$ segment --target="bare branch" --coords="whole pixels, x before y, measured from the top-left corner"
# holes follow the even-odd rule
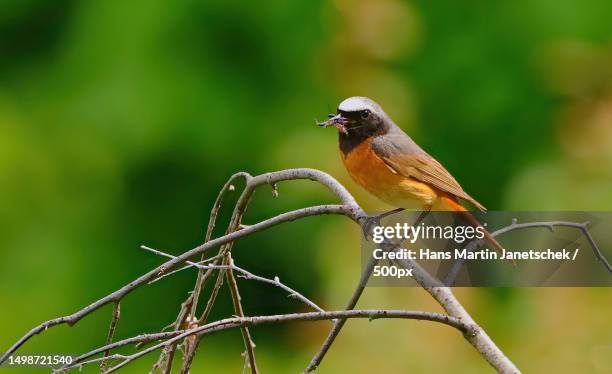
[[[184,266],[170,272],[165,273],[165,274],[150,281],[146,284],[152,284],[157,282],[169,276],[171,276],[179,272],[192,268],[194,268],[194,266],[190,264]],[[210,257],[203,260],[198,263],[201,264],[215,260],[221,256],[217,255]],[[185,261],[188,263],[190,262]]]
[[[83,364],[85,360],[98,354],[113,350],[114,349],[129,345],[149,342],[157,340],[165,339],[180,335],[186,331],[182,330],[178,331],[174,331],[148,334],[143,334],[102,346],[79,356],[75,357],[70,368],[79,367]],[[59,372],[67,370],[67,366],[56,370],[53,372]],[[113,355],[105,356],[110,360],[113,356]]]
[[[233,260],[231,256],[231,252],[227,252],[227,259],[229,267],[226,273],[234,307],[235,315],[240,318],[244,318],[244,313],[240,294],[235,277],[234,277],[232,268],[233,266]],[[247,325],[241,326],[241,330],[248,360],[248,366],[253,374],[257,374],[258,372],[255,356],[255,345]]]
[[[254,189],[250,184],[253,178],[249,174],[246,178],[247,183],[234,208],[226,233],[230,233],[242,229],[249,228],[241,225],[242,218],[249,202]],[[186,341],[186,353],[184,356],[181,374],[188,374],[194,357],[199,345],[199,339],[196,337],[193,339]],[[207,318],[215,301],[222,283],[225,269],[219,271],[215,285],[202,316],[199,321],[205,321]],[[254,353],[254,345],[248,330],[245,326],[241,330],[250,366],[255,373],[257,372]],[[237,314],[243,316],[238,289],[232,273],[228,277],[233,304]],[[233,241],[221,246],[219,253],[220,258],[214,261],[213,265],[217,265],[220,261],[225,264],[230,262]],[[211,269],[204,272],[200,269],[194,292],[199,294],[198,283],[202,279],[202,284],[212,275]],[[220,207],[220,204],[225,187],[220,193],[213,209],[215,218]],[[212,228],[209,224],[205,240],[209,240],[212,234]],[[191,312],[191,318],[195,320],[195,314],[197,305],[193,304]],[[226,184],[226,186],[231,185],[233,177]]]
[[[491,235],[495,237],[515,230],[533,228],[546,228],[553,232],[555,227],[570,227],[579,229],[588,240],[598,261],[602,262],[605,268],[612,274],[612,267],[599,248],[588,229],[589,221],[581,223],[565,221],[552,221],[534,222],[518,223],[518,221],[515,217],[509,225],[492,232]],[[444,284],[448,285],[452,285],[464,264],[466,260],[462,259],[458,259],[454,263],[446,277]],[[467,251],[471,251],[480,244],[483,240],[476,240],[469,243],[466,247]]]
[[[182,304],[175,325],[175,330],[181,329],[181,325],[185,324],[187,320],[194,322],[200,294],[204,285],[212,274],[212,270],[203,271],[203,269],[199,269],[195,285],[193,290],[186,301]],[[229,191],[235,191],[234,181],[239,178],[243,178],[248,182],[252,177],[249,173],[240,172],[231,176],[221,189],[212,208],[205,236],[204,242],[208,242],[211,238],[222,203],[225,194]],[[176,345],[171,345],[163,350],[153,369],[164,367],[163,374],[170,374],[173,362]],[[188,343],[186,349],[189,355],[195,354],[195,349]],[[182,372],[188,372],[189,366],[183,365]],[[188,361],[190,362],[192,358],[186,355],[184,362]],[[205,256],[203,253],[201,260],[205,260]],[[219,257],[214,255],[215,261]],[[179,271],[188,267],[183,267]]]
[[[411,319],[429,321],[440,323],[453,327],[465,334],[469,334],[473,327],[461,320],[448,315],[433,312],[419,311],[389,310],[353,310],[347,311],[312,312],[250,317],[236,317],[224,319],[188,330],[167,332],[157,338],[167,338],[169,339],[136,353],[125,357],[109,356],[109,358],[123,358],[124,361],[109,369],[107,373],[113,372],[135,360],[147,354],[163,347],[174,343],[192,335],[203,335],[219,331],[246,326],[252,326],[299,321],[315,321],[345,318],[367,318],[371,320],[382,319]],[[110,349],[114,349],[126,345],[132,344],[136,338],[129,338],[97,349],[80,356],[72,363],[56,370],[56,372],[62,372],[83,366],[89,362],[83,360]],[[151,336],[162,334],[151,334]]]
[[[434,278],[414,260],[406,259],[399,259],[394,261],[398,261],[404,268],[413,270],[413,279],[423,288],[434,297],[434,298],[445,310],[450,315],[466,323],[470,328],[468,332],[464,333],[464,337],[481,355],[489,364],[499,372],[506,373],[521,373],[512,362],[497,346],[486,333],[471,317],[456,298],[449,287],[444,287],[438,280]],[[385,243],[389,246],[387,250],[392,251],[397,249],[397,243]],[[312,371],[317,367],[309,369]]]
[[[304,372],[309,373],[315,370],[319,365],[331,347],[347,319],[340,319],[338,320],[334,320],[332,328],[321,347],[313,357]],[[378,263],[378,259],[371,257],[363,270],[359,281],[354,291],[345,308],[345,310],[352,310],[356,305],[361,296],[374,269]],[[382,217],[398,212],[398,209],[384,213],[378,216],[367,218],[362,224],[362,228],[370,229],[372,220],[379,222]],[[425,219],[429,211],[423,211],[418,216],[414,224],[416,226]],[[368,232],[364,232],[364,235],[368,235]]]
[[[114,305],[112,317],[107,338],[106,343],[107,345],[111,343],[113,339],[118,321],[120,317],[120,303],[118,300]],[[100,369],[103,373],[106,369],[106,361],[103,361],[100,366]],[[104,354],[105,357],[109,355],[111,351],[107,350]]]
[[[232,269],[242,274],[237,276],[247,280],[253,280],[273,285],[284,290],[290,295],[287,296],[295,298],[310,306],[317,311],[324,312],[324,310],[315,303],[297,291],[282,283],[278,277],[271,279],[256,275],[238,266],[234,263],[233,265],[203,265],[199,263],[195,263],[190,261],[186,261],[188,267],[196,267],[202,269],[227,269],[231,267]],[[141,248],[156,254],[169,258],[175,258],[176,256],[142,245]]]
[[[282,181],[300,179],[309,179],[320,183],[328,187],[334,194],[340,198],[347,210],[346,215],[350,217],[354,220],[357,220],[365,215],[354,199],[346,189],[332,177],[327,174],[317,170],[311,169],[290,169],[277,172],[268,173],[253,177],[248,176],[246,185],[236,204],[226,233],[230,233],[241,228],[249,230],[250,226],[242,225],[242,219],[252,195],[256,188],[262,185],[267,184],[272,186],[276,197],[278,196],[277,183]],[[184,359],[182,373],[186,373],[189,369],[198,345],[197,339],[194,345],[188,347],[187,354]],[[210,307],[216,298],[221,282],[221,278],[218,278],[204,313],[200,320],[205,320],[210,311]],[[231,250],[233,243],[232,241],[221,247],[220,254],[223,256]],[[205,273],[205,277],[211,274],[209,271]],[[249,346],[251,344],[245,340],[245,345]],[[223,276],[221,271],[219,277]]]
[[[400,260],[404,267],[412,268],[415,280],[445,309],[448,315],[424,312],[388,311],[368,311],[350,310],[335,312],[320,312],[291,314],[278,316],[240,317],[231,318],[206,324],[208,316],[214,304],[225,274],[241,273],[245,278],[266,282],[289,292],[312,307],[318,308],[315,304],[276,279],[272,280],[257,276],[228,262],[223,264],[223,258],[230,258],[233,242],[241,238],[276,225],[310,216],[329,214],[343,215],[362,225],[366,223],[367,216],[344,187],[328,174],[312,169],[292,169],[255,176],[239,173],[236,177],[245,177],[246,185],[235,206],[226,234],[216,239],[210,239],[224,192],[233,190],[231,179],[221,192],[211,214],[205,243],[169,260],[112,293],[94,302],[88,306],[70,315],[47,321],[34,328],[21,338],[0,357],[0,364],[29,339],[51,327],[61,324],[73,325],[87,315],[110,303],[118,303],[128,294],[142,285],[163,277],[182,264],[187,263],[181,270],[193,266],[197,267],[200,281],[194,288],[194,292],[182,306],[175,327],[175,331],[140,336],[113,343],[107,338],[108,344],[81,356],[77,363],[69,368],[85,364],[87,359],[125,345],[159,340],[163,341],[129,356],[110,354],[93,360],[97,361],[122,360],[108,371],[115,371],[141,356],[160,348],[173,347],[180,341],[196,342],[190,346],[195,349],[200,336],[229,328],[245,328],[259,324],[305,320],[335,320],[329,336],[321,350],[324,355],[342,327],[346,318],[412,318],[429,320],[448,324],[461,330],[466,340],[499,372],[520,372],[514,365],[475,322],[455,297],[449,288],[434,282],[431,276],[414,261]],[[253,193],[257,187],[265,185],[275,186],[279,182],[297,179],[309,179],[325,185],[341,200],[342,205],[320,205],[283,213],[253,225],[243,225],[241,221]],[[200,319],[194,320],[193,315],[197,307],[197,300],[205,280],[218,270],[217,282],[213,289]],[[566,226],[576,227],[582,230],[600,261],[610,270],[610,266],[597,246],[587,228],[587,224],[566,222]],[[370,275],[366,270],[346,308],[355,308]],[[206,260],[207,264],[189,261],[193,256],[205,254],[207,250],[220,246],[219,254]],[[182,370],[188,370],[195,353],[194,349],[186,354],[189,362],[184,363]],[[510,229],[533,227],[538,223],[522,224],[512,223],[518,226]],[[235,283],[235,277],[228,275],[228,283]],[[171,368],[171,364],[165,366],[166,372]],[[108,331],[111,338],[114,332]],[[503,232],[494,232],[497,236]],[[238,290],[230,284],[231,289]]]
[[[287,292],[289,297],[297,299],[308,305],[314,309],[320,312],[324,312],[325,310],[299,292],[282,283],[278,277],[273,278],[275,279],[270,279],[258,276],[244,269],[234,265],[234,269],[242,273],[241,277],[248,280],[253,280],[262,282],[267,283],[282,289]]]
[[[219,237],[192,249],[146,273],[140,277],[108,295],[96,301],[84,308],[70,315],[48,320],[33,328],[21,338],[0,357],[0,364],[4,362],[12,353],[32,337],[54,326],[65,324],[71,326],[87,315],[110,303],[120,300],[135,289],[164,274],[186,260],[211,248],[228,243],[276,225],[306,217],[325,214],[340,214],[353,216],[352,210],[342,205],[321,205],[296,210],[280,214],[269,219],[250,226],[248,228]]]
[[[213,206],[205,236],[204,243],[208,242],[212,238],[212,234],[216,224],[216,219],[220,210],[224,195],[228,191],[232,190],[234,181],[239,178],[244,178],[248,182],[252,177],[249,173],[240,172],[231,176],[222,188],[217,197]],[[198,298],[206,278],[202,269],[200,269],[192,295],[194,301],[191,306],[190,315],[195,316],[198,303]],[[205,260],[204,255],[201,260]]]
[[[342,319],[335,319],[331,329],[322,345],[310,362],[304,372],[308,373],[315,370],[319,365],[331,347],[346,321],[346,317]],[[378,259],[370,258],[367,265],[363,270],[359,281],[354,291],[345,308],[346,312],[354,309],[364,290],[375,266],[378,264]]]
[[[216,280],[205,308],[200,317],[194,321],[197,326],[206,322],[214,304],[223,283],[224,276],[222,272],[219,272]],[[180,373],[183,374],[188,374],[197,349],[199,345],[199,340],[196,336],[194,339],[188,340],[185,349],[185,353],[183,359],[183,364]],[[212,274],[212,269],[209,269],[206,274]],[[220,266],[212,264],[208,266]]]
[[[518,223],[517,219],[513,219],[511,225],[502,228],[495,231],[492,235],[496,236],[515,230],[520,229],[542,227],[548,228],[549,230],[553,231],[554,227],[561,226],[579,229],[588,240],[598,261],[602,262],[606,269],[612,274],[612,267],[594,240],[591,234],[588,230],[589,221],[581,223],[564,221],[533,222],[523,223]]]
[[[416,261],[408,259],[396,260],[404,267],[408,269],[413,269],[413,277],[417,283],[429,293],[444,309],[449,315],[459,319],[471,327],[470,333],[464,334],[464,338],[474,347],[489,364],[499,372],[504,373],[520,373],[519,369],[512,362],[497,346],[486,333],[473,319],[454,295],[449,287],[436,286],[439,282],[431,277]]]

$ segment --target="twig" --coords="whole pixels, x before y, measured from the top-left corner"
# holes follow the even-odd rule
[[[471,317],[456,298],[448,287],[444,287],[416,262],[412,260],[398,260],[406,269],[413,269],[413,277],[426,291],[430,293],[439,304],[446,310],[449,315],[460,319],[472,327],[471,332],[464,335],[465,339],[474,347],[489,364],[499,372],[508,373],[521,373],[512,362],[489,337],[484,331]],[[309,370],[314,370],[315,366]]]
[[[242,218],[255,188],[251,186],[252,176],[245,175],[246,185],[237,202],[234,208],[226,233],[230,233],[241,229],[241,224]],[[195,354],[199,345],[199,339],[197,337],[187,342],[186,349],[181,370],[181,374],[188,374]],[[207,318],[215,301],[222,283],[224,275],[225,269],[221,269],[219,273],[212,292],[205,309],[198,322],[203,323]],[[245,347],[252,370],[257,371],[254,355],[254,344],[249,333],[248,329],[245,327],[241,329]],[[217,255],[221,257],[212,264],[215,265],[221,261],[224,265],[229,263],[233,242],[229,242],[222,246]],[[239,299],[240,298],[236,283],[230,282],[230,291],[234,307],[236,312],[239,316],[243,316],[242,309]],[[234,178],[233,176],[224,187],[220,193],[213,209],[215,218],[218,212],[225,188],[229,185],[233,186],[231,183]],[[204,273],[200,270],[198,275],[198,279],[206,280],[212,273],[211,269]],[[212,227],[209,225],[206,236],[208,241],[212,234]],[[191,314],[195,319],[195,306],[191,310]],[[242,227],[243,230],[249,227]]]
[[[423,311],[383,310],[345,310],[343,311],[313,312],[251,317],[236,317],[224,319],[191,329],[180,332],[173,331],[163,334],[169,339],[146,349],[125,357],[124,361],[110,368],[106,373],[111,373],[128,364],[136,359],[165,346],[172,344],[194,334],[203,335],[223,330],[248,326],[299,321],[316,321],[343,318],[367,318],[371,320],[380,319],[411,319],[429,321],[440,323],[453,327],[468,335],[473,327],[461,320],[445,314]],[[62,372],[85,365],[90,362],[78,359],[91,357],[106,350],[129,344],[133,342],[119,341],[110,346],[104,346],[80,356],[72,363],[56,370],[58,372]]]
[[[235,207],[227,233],[219,238],[213,239],[168,261],[101,299],[70,315],[46,321],[32,329],[8,349],[0,358],[0,364],[29,339],[51,327],[61,324],[73,325],[85,316],[97,310],[106,304],[118,302],[135,289],[146,283],[163,276],[194,256],[199,255],[212,248],[221,246],[220,254],[228,253],[234,241],[278,224],[310,216],[325,214],[343,214],[359,224],[364,224],[367,216],[344,187],[328,174],[312,169],[291,169],[256,176],[249,179]],[[245,226],[240,222],[253,191],[260,185],[273,185],[278,182],[295,179],[308,179],[319,182],[329,188],[341,201],[342,205],[323,205],[300,209],[284,213],[253,225]],[[418,283],[432,295],[447,312],[449,316],[433,314],[443,318],[445,322],[436,317],[395,317],[427,319],[462,327],[465,339],[499,372],[519,372],[514,365],[474,321],[447,287],[441,287],[430,279],[430,275],[414,262],[404,261],[404,266],[414,268],[413,274]],[[181,332],[175,331],[162,333],[159,337],[167,340],[125,358],[119,355],[110,355],[105,359],[124,359],[119,363],[108,370],[114,371],[139,357],[162,347],[170,346],[194,334],[201,335],[228,328],[253,326],[258,324],[299,320],[339,319],[365,317],[350,314],[361,311],[343,311],[339,312],[320,312],[278,316],[249,317],[230,319],[204,324],[207,317],[196,323],[194,327]],[[584,224],[582,229],[600,259],[609,269],[609,264],[598,249]],[[216,296],[213,292],[203,316],[208,314]],[[100,354],[112,348],[107,346],[95,350]],[[219,256],[210,265],[218,265],[223,256]],[[184,310],[192,310],[193,304],[185,303]],[[212,274],[214,268],[209,268],[204,274]],[[359,299],[361,292],[356,293],[355,300]],[[378,317],[371,312],[368,317]],[[114,346],[120,346],[116,343],[110,344]],[[221,269],[219,275],[225,272]]]
[[[546,228],[553,232],[555,227],[561,226],[564,227],[570,227],[579,229],[587,239],[598,261],[602,262],[605,268],[612,274],[612,267],[599,248],[588,229],[589,221],[581,223],[565,221],[554,221],[534,222],[518,223],[517,219],[513,217],[511,224],[490,233],[494,237],[519,229],[536,228]],[[448,285],[452,285],[458,274],[465,262],[465,259],[458,259],[454,263],[446,277],[444,284]],[[476,240],[469,243],[466,248],[468,251],[472,251],[482,240]]]
[[[172,367],[176,345],[172,343],[172,345],[165,347],[149,372],[151,374],[157,370],[162,369],[164,374],[170,374]],[[168,328],[174,328],[175,331],[179,329],[186,324],[187,319],[189,318],[188,313],[190,306],[194,299],[191,294],[181,305],[181,308],[179,313],[173,324],[172,324],[161,330],[163,331]],[[167,273],[159,278],[149,282],[149,285],[155,281],[168,275]],[[142,344],[138,343],[135,348],[139,349]]]
[[[489,364],[499,372],[504,373],[520,373],[519,369],[512,362],[497,346],[480,326],[471,317],[454,295],[449,287],[437,286],[441,283],[436,279],[432,278],[416,261],[408,259],[394,260],[398,262],[404,267],[408,269],[413,268],[413,277],[417,283],[431,295],[444,309],[448,314],[461,320],[471,327],[471,331],[464,334],[464,338],[474,347]]]
[[[189,264],[182,267],[167,273],[163,275],[148,282],[147,284],[152,284],[157,282],[167,277],[175,274],[182,271],[192,268],[194,268],[194,266],[190,264]],[[199,264],[201,264],[212,261],[218,258],[220,256],[216,255],[199,262]]]
[[[175,329],[180,329],[182,324],[186,323],[187,320],[195,320],[195,314],[198,306],[199,296],[204,285],[210,276],[212,271],[204,271],[199,269],[195,285],[193,290],[186,301],[182,305],[175,323]],[[213,205],[210,216],[205,236],[204,243],[208,242],[211,238],[225,193],[229,191],[234,191],[234,181],[239,178],[244,178],[247,182],[251,177],[250,173],[240,172],[231,176],[221,189]],[[176,346],[172,345],[163,350],[153,369],[164,366],[164,374],[170,374],[171,372]],[[191,352],[191,347],[188,343],[185,351]],[[202,253],[202,262],[206,256]],[[182,270],[188,267],[185,267],[176,271]],[[217,256],[214,256],[216,261]]]
[[[343,327],[347,319],[340,319],[334,321],[331,329],[321,347],[313,357],[304,371],[304,373],[309,373],[315,370],[320,364]],[[350,310],[354,308],[359,300],[368,281],[375,267],[378,263],[377,259],[371,257],[363,270],[358,283],[345,308],[345,310]],[[372,219],[379,220],[385,216],[396,213],[401,210],[395,209],[378,216],[366,219],[362,226],[363,227],[369,226]],[[429,211],[423,211],[418,216],[413,226],[416,226],[425,219]],[[368,232],[364,232],[364,235],[368,235]]]
[[[207,320],[223,283],[224,276],[222,272],[219,272],[211,293],[204,310],[201,315],[200,318],[195,321],[195,324],[200,325],[206,323]],[[185,348],[185,352],[183,358],[183,363],[180,372],[182,374],[188,374],[197,349],[199,345],[199,340],[197,337],[189,341]],[[208,274],[212,274],[212,268],[206,272]],[[214,265],[207,265],[210,266],[225,266],[223,265]]]
[[[233,269],[243,274],[238,276],[248,280],[253,280],[262,282],[267,283],[282,289],[287,292],[289,297],[297,299],[308,305],[314,309],[320,312],[324,312],[325,310],[299,292],[282,283],[278,277],[274,277],[274,279],[270,279],[259,276],[252,273],[244,269],[234,265]]]
[[[233,271],[233,259],[229,250],[227,253],[227,259],[229,266],[226,273],[234,307],[235,315],[240,318],[244,318],[244,313],[241,301],[241,297]],[[257,374],[259,372],[257,366],[255,355],[255,345],[247,325],[241,326],[241,331],[243,338],[247,355],[249,368],[253,374]]]
[[[72,368],[81,366],[85,360],[98,354],[106,352],[114,349],[133,344],[143,343],[158,340],[169,338],[180,335],[186,331],[182,330],[179,331],[163,332],[158,333],[144,334],[114,342],[95,349],[74,358],[72,363],[53,371],[56,372],[66,371],[69,365]],[[111,359],[113,355],[102,357],[107,359]],[[92,362],[90,360],[86,363]]]
[[[202,269],[226,269],[231,267],[232,269],[242,274],[237,276],[247,280],[253,280],[272,285],[282,289],[288,293],[290,297],[294,297],[318,311],[323,312],[325,311],[315,303],[297,291],[282,283],[278,277],[271,279],[256,275],[238,266],[234,263],[233,265],[203,265],[199,263],[195,263],[190,261],[186,261],[188,267],[196,267]],[[177,257],[167,253],[147,246],[142,245],[141,248],[161,256],[169,258],[174,258]]]
[[[308,179],[319,182],[329,188],[343,203],[344,208],[346,209],[345,214],[354,220],[360,220],[365,215],[352,196],[345,188],[332,177],[327,174],[317,170],[311,169],[290,169],[277,172],[263,174],[255,177],[247,177],[247,183],[234,208],[230,222],[226,233],[230,233],[244,227],[241,221],[253,193],[257,187],[267,184],[273,186],[273,190],[276,190],[276,184],[282,181],[300,179]],[[187,373],[200,340],[196,340],[193,345],[188,347],[187,353],[184,358],[183,365],[180,373]],[[221,271],[206,308],[200,320],[201,323],[206,319],[211,307],[215,300],[221,283],[223,270]],[[233,242],[229,242],[221,248],[220,255],[224,255],[232,249]],[[245,340],[245,346],[250,346],[249,342]],[[207,276],[212,273],[208,271],[204,275]],[[247,226],[243,229],[250,229],[251,226]]]
[[[117,324],[120,317],[120,303],[118,300],[114,305],[112,317],[110,325],[106,342],[107,345],[111,343],[113,339]],[[100,366],[101,373],[106,370],[106,362],[108,361],[103,361]],[[110,350],[107,350],[104,354],[105,358],[110,354]]]
[[[612,267],[594,240],[591,234],[588,230],[589,221],[581,223],[564,221],[534,222],[522,223],[518,223],[517,219],[513,219],[511,225],[505,227],[495,231],[492,235],[500,235],[504,233],[518,229],[541,227],[548,227],[552,232],[554,227],[559,226],[572,227],[580,230],[587,239],[593,250],[596,257],[611,274],[612,272]]]
[[[212,240],[188,251],[146,273],[133,281],[82,309],[70,315],[48,320],[33,328],[8,349],[0,358],[0,364],[4,362],[11,354],[32,337],[52,327],[62,324],[73,325],[89,314],[109,303],[120,300],[132,291],[153,279],[162,275],[184,261],[209,249],[241,238],[279,224],[310,216],[326,214],[335,214],[352,215],[351,209],[341,205],[321,205],[296,210],[284,213],[250,226],[249,228],[234,232]]]
[[[207,242],[211,240],[213,231],[216,225],[216,219],[220,210],[222,202],[226,192],[232,190],[234,181],[239,178],[244,178],[248,182],[252,177],[249,173],[240,172],[231,176],[222,188],[218,195],[212,208],[205,236],[204,242]],[[192,296],[194,297],[194,301],[192,304],[190,314],[195,317],[195,315],[198,303],[198,298],[204,283],[205,278],[204,275],[204,271],[200,270],[196,282]],[[204,260],[204,256],[203,258],[200,260]]]
[[[322,345],[310,362],[304,372],[308,373],[315,370],[319,365],[335,340],[346,321],[346,317],[342,319],[335,319],[331,329]],[[362,294],[374,268],[378,262],[378,260],[371,257],[367,264],[363,270],[356,288],[354,291],[345,308],[346,312],[352,310],[356,305]]]

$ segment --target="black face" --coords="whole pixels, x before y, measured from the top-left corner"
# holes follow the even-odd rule
[[[333,126],[337,128],[339,132],[340,148],[345,155],[351,152],[357,146],[370,137],[386,133],[388,127],[383,118],[373,111],[369,109],[365,109],[352,111],[343,111],[338,109],[337,114],[330,114],[328,120],[317,124],[321,126],[326,127]]]
[[[366,136],[372,136],[384,132],[384,128],[383,119],[381,118],[374,112],[369,109],[362,109],[364,110],[350,111],[346,111],[338,110],[337,114],[343,119],[342,123],[346,132],[339,128],[341,135],[361,137]]]
[[[346,111],[338,110],[336,115],[332,114],[328,115],[328,120],[317,123],[319,126],[326,127],[334,126],[338,129],[341,135],[351,136],[358,135],[373,135],[379,133],[383,133],[385,130],[385,125],[383,119],[374,112],[368,109],[362,109],[364,110],[352,111]]]

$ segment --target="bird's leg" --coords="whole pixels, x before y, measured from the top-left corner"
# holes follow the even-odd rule
[[[375,215],[366,217],[362,227],[363,233],[365,238],[372,237],[371,233],[374,227],[381,226],[381,220],[386,217],[405,210],[404,208],[397,208]]]
[[[433,206],[429,206],[428,208],[422,211],[421,212],[418,217],[413,226],[416,226],[423,222],[424,220],[431,211],[432,207]]]

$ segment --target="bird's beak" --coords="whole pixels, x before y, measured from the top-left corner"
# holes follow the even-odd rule
[[[328,127],[332,126],[336,127],[339,131],[345,134],[347,134],[346,126],[345,126],[348,122],[348,118],[344,117],[340,114],[332,114],[328,115],[329,118],[325,121],[321,122],[317,122],[317,125],[323,127]]]

